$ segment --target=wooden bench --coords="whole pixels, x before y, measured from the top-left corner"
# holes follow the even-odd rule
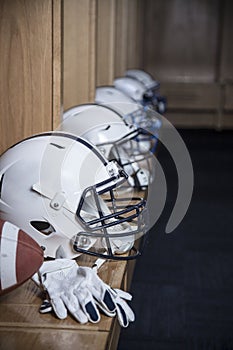
[[[120,327],[116,317],[112,318],[106,316],[102,314],[100,323],[95,324],[89,323],[82,325],[75,320],[70,315],[64,320],[60,320],[53,314],[40,314],[39,309],[42,299],[42,295],[40,289],[30,280],[10,293],[0,297],[0,350],[27,350],[31,349],[36,350],[44,349],[49,350],[71,350],[78,349],[82,350],[86,349],[103,350],[109,349],[113,350],[117,348],[120,332]],[[128,290],[132,276],[135,260],[130,261],[107,261],[101,266],[98,274],[102,280],[114,288],[119,288]],[[95,260],[91,257],[83,255],[77,259],[78,264],[86,266],[92,266]]]

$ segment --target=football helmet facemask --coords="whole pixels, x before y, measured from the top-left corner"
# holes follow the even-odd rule
[[[133,187],[126,193],[120,188],[126,181],[127,176],[124,170],[115,163],[107,160],[96,147],[86,140],[75,136],[59,132],[50,132],[33,136],[18,143],[7,150],[0,158],[0,218],[9,221],[21,228],[37,241],[43,247],[45,256],[54,258],[61,257],[72,258],[84,253],[111,259],[133,259],[141,253],[135,247],[135,242],[147,232],[147,213],[145,200],[135,197]]]

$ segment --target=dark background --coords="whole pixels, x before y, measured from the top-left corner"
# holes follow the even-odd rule
[[[142,349],[167,350],[233,350],[233,304],[232,300],[233,288],[233,197],[232,185],[233,173],[233,44],[233,1],[229,0],[144,0],[143,61],[142,67],[161,83],[161,93],[167,97],[167,110],[165,115],[177,128],[189,151],[192,160],[194,172],[194,188],[192,200],[187,213],[180,225],[169,236],[165,232],[165,228],[175,202],[177,191],[177,174],[171,157],[162,145],[159,150],[158,157],[166,176],[168,189],[166,205],[160,218],[151,231],[148,244],[142,256],[137,262],[131,288],[133,299],[131,304],[136,314],[136,321],[127,329],[122,329],[118,350]]]
[[[164,169],[168,186],[167,202],[161,217],[150,232],[149,241],[142,255],[137,262],[131,289],[133,296],[131,305],[136,314],[136,321],[127,328],[122,330],[118,350],[140,349],[155,350],[233,350],[233,304],[232,300],[233,288],[233,218],[232,214],[233,202],[232,195],[233,191],[233,155],[232,151],[233,141],[233,131],[200,130],[179,130],[182,137],[190,153],[194,171],[194,190],[192,200],[187,213],[180,225],[170,234],[165,234],[165,227],[174,204],[177,192],[177,176],[175,167],[170,156],[164,147],[160,147],[158,158]]]

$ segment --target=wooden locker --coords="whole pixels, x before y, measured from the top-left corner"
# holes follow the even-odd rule
[[[63,111],[75,105],[94,101],[96,78],[96,0],[65,0],[63,3],[63,18],[64,22],[63,27]]]
[[[61,73],[60,70],[60,1],[56,0],[42,0],[38,1],[24,0],[2,0],[0,3],[0,50],[1,54],[0,65],[0,94],[1,98],[0,109],[0,128],[1,138],[0,151],[1,153],[11,145],[30,135],[43,131],[51,130],[60,118],[61,93],[60,86]]]

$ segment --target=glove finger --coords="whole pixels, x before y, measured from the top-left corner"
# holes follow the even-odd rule
[[[122,300],[118,301],[117,302],[117,307],[116,311],[117,311],[118,320],[121,326],[125,328],[126,327],[129,325],[129,322],[133,322],[135,319],[135,315],[132,309]]]
[[[88,319],[84,312],[80,309],[80,310],[72,312],[72,314],[76,320],[82,324],[84,324],[88,322]]]
[[[109,291],[110,290],[106,290],[104,294],[103,302],[107,307],[110,312],[114,312],[116,310],[116,306],[114,302],[114,300],[111,295]]]
[[[51,299],[51,303],[54,311],[58,318],[61,319],[65,319],[67,316],[67,311],[65,306],[62,300],[58,297],[55,297]]]
[[[129,325],[129,321],[126,314],[124,310],[120,304],[117,304],[117,308],[116,309],[118,320],[121,326],[125,328]]]
[[[104,312],[106,309],[106,312],[111,313],[111,314],[115,312],[116,308],[116,306],[113,298],[110,292],[109,293],[109,289],[107,289],[103,292],[105,293],[100,293],[95,290],[92,290],[92,293],[94,297],[101,306],[101,310],[102,308]]]
[[[78,274],[85,276],[85,288],[87,288],[88,289],[90,293],[99,304],[101,309],[112,316],[116,309],[116,304],[115,306],[114,299],[116,295],[117,297],[117,293],[112,297],[111,293],[110,292],[111,288],[106,284],[104,283],[93,269],[80,267],[78,271]],[[84,283],[83,285],[83,290],[84,288]]]
[[[117,303],[118,306],[120,304],[121,306],[124,310],[130,322],[134,322],[135,320],[135,315],[133,311],[129,305],[122,299],[117,299],[116,303]]]
[[[100,315],[93,298],[86,285],[84,284],[83,283],[82,287],[77,290],[74,291],[74,293],[78,299],[81,307],[83,311],[86,315],[91,323],[96,323],[100,321]]]
[[[96,323],[100,321],[100,315],[98,310],[94,302],[88,301],[90,302],[87,302],[84,306],[84,308],[88,316],[88,318],[92,323]]]
[[[68,295],[70,296],[63,295],[62,298],[65,305],[70,314],[74,316],[76,320],[83,324],[88,322],[88,318],[87,317],[81,308],[78,300],[74,295],[70,294]]]
[[[119,297],[129,301],[132,300],[132,296],[131,294],[120,289],[114,288],[116,289],[111,289],[111,291],[116,292]]]
[[[97,301],[95,301],[95,302],[99,309],[103,312],[108,316],[110,317],[114,317],[116,314],[115,310],[114,312],[110,312],[109,310],[100,303]]]

